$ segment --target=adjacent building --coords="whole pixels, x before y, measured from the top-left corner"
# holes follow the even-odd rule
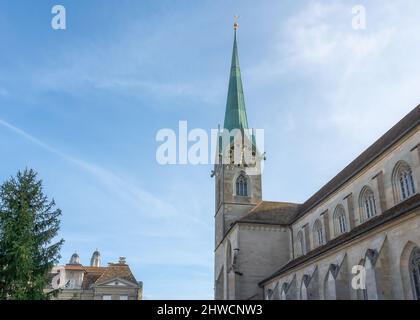
[[[214,282],[216,299],[267,299],[272,300],[303,299],[420,299],[420,105],[413,110],[334,177],[304,203],[272,202],[262,200],[261,173],[250,173],[248,163],[217,163],[214,168],[215,188],[215,251]],[[243,132],[249,129],[239,65],[235,23],[235,33],[227,103],[224,124],[224,129],[237,129]],[[241,146],[219,144],[219,158]],[[256,149],[253,166],[259,167],[263,157]]]
[[[57,290],[57,294],[56,299],[63,300],[142,300],[143,283],[137,281],[132,272],[124,257],[121,257],[117,263],[110,263],[106,266],[101,266],[101,255],[97,249],[92,255],[89,266],[82,266],[79,255],[75,252],[71,257],[69,263],[65,265],[55,266],[51,272],[51,284],[47,291]]]

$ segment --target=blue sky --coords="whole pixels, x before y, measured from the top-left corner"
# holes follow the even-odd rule
[[[45,191],[63,211],[61,235],[66,241],[62,251],[62,262],[66,262],[76,249],[84,263],[88,264],[92,252],[97,248],[101,251],[104,263],[116,261],[119,256],[126,256],[138,280],[144,281],[145,299],[204,299],[213,297],[214,203],[214,188],[209,165],[160,166],[155,159],[157,130],[164,128],[177,129],[179,120],[187,120],[189,128],[211,129],[223,122],[233,35],[233,15],[239,14],[238,46],[249,122],[252,127],[265,129],[265,150],[267,154],[263,190],[265,200],[301,202],[306,199],[420,102],[420,40],[420,4],[417,0],[395,1],[266,1],[262,2],[248,1],[45,1],[0,1],[0,181],[4,180],[21,168],[30,167],[38,171],[45,184]],[[51,7],[56,4],[65,5],[67,12],[67,29],[59,31],[51,29]],[[367,24],[364,30],[353,30],[351,8],[357,4],[366,6]]]

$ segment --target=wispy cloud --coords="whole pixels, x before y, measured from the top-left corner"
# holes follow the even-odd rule
[[[280,24],[277,42],[274,53],[267,61],[257,65],[251,71],[253,76],[263,82],[274,82],[289,74],[302,80],[317,79],[307,90],[307,96],[314,95],[324,104],[317,114],[316,118],[311,120],[316,130],[330,130],[347,137],[357,144],[367,143],[377,137],[419,103],[420,97],[416,88],[420,87],[420,62],[417,57],[420,53],[420,43],[412,41],[414,34],[420,34],[420,25],[414,22],[418,18],[417,1],[398,2],[372,1],[366,9],[367,17],[367,27],[363,30],[354,30],[351,24],[353,16],[351,12],[353,4],[343,1],[311,2],[299,12]],[[382,110],[380,117],[381,121],[375,121],[378,117],[378,109]],[[404,15],[405,19],[395,19]]]
[[[208,103],[215,102],[221,93],[213,88],[212,90],[204,90],[209,88],[209,86],[203,83],[201,84],[197,83],[167,82],[160,82],[148,80],[144,80],[132,79],[129,77],[114,76],[109,78],[97,78],[93,77],[89,79],[89,81],[95,89],[105,89],[131,96],[140,96],[147,94],[154,96],[156,98],[165,98],[188,99],[196,101],[200,101]]]
[[[193,212],[200,212],[200,208],[196,208],[195,201],[189,201],[187,206],[184,201],[175,206],[156,196],[114,173],[99,166],[72,156],[63,152],[23,130],[0,118],[0,125],[10,130],[35,145],[59,157],[72,164],[95,179],[99,185],[109,191],[113,198],[110,203],[116,204],[121,212],[116,212],[112,218],[104,221],[112,221],[112,225],[104,225],[96,223],[96,228],[89,223],[85,224],[81,223],[82,230],[71,228],[63,233],[66,243],[63,253],[64,261],[71,252],[97,244],[108,244],[101,251],[107,259],[117,259],[119,255],[126,254],[132,266],[136,270],[153,266],[164,268],[168,265],[189,268],[208,268],[211,263],[211,257],[203,247],[207,247],[208,241],[199,237],[211,227],[203,220]],[[101,232],[93,230],[100,226],[106,229]],[[74,223],[72,219],[67,216],[66,221]],[[118,206],[117,198],[122,202]],[[154,242],[153,246],[149,245],[152,240]],[[94,215],[92,219],[98,219]],[[129,243],[124,239],[130,239]],[[77,215],[83,216],[82,212]]]
[[[147,214],[151,215],[155,218],[164,218],[177,217],[194,218],[189,216],[188,212],[180,213],[176,208],[150,193],[126,180],[114,173],[95,164],[85,161],[62,152],[43,141],[40,140],[23,130],[0,118],[0,124],[16,133],[47,151],[52,153],[73,164],[96,178],[101,184],[112,192],[116,196],[124,200],[133,207],[140,207],[142,214]],[[191,222],[202,223],[196,219],[192,219]],[[145,210],[146,207],[150,210]]]
[[[155,103],[146,105],[151,108],[159,106],[158,102],[170,100],[184,101],[207,104],[216,103],[221,96],[225,94],[225,86],[219,85],[220,81],[212,81],[198,73],[188,77],[182,77],[182,67],[185,62],[182,58],[186,49],[182,46],[178,46],[171,33],[167,31],[145,25],[145,21],[127,19],[112,36],[112,40],[104,41],[94,41],[71,46],[67,46],[63,43],[57,46],[57,53],[53,59],[41,60],[35,65],[30,62],[24,62],[25,67],[21,71],[28,80],[25,95],[35,95],[47,92],[59,92],[79,97],[95,94],[95,90],[103,90],[110,94],[116,94],[133,99],[151,98]],[[176,28],[184,29],[180,24],[173,24],[170,32],[177,32]],[[151,29],[147,34],[143,29]],[[161,49],[165,42],[165,50]]]

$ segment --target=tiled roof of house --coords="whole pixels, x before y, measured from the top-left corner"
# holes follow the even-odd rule
[[[107,267],[104,269],[106,269],[104,273],[97,279],[95,283],[97,284],[102,283],[115,278],[119,278],[137,284],[137,282],[135,278],[128,265],[120,263],[115,263],[117,264],[111,264]]]
[[[82,285],[83,290],[84,289],[89,289],[91,285],[95,283],[98,278],[106,271],[107,267],[95,267],[91,266],[75,265],[69,264],[64,266],[65,270],[80,271],[84,273]]]
[[[65,265],[65,269],[68,270],[80,271],[84,273],[82,285],[82,289],[88,289],[94,284],[102,283],[112,279],[117,278],[123,279],[133,283],[138,284],[128,265],[120,263],[116,263],[114,264],[109,264],[109,266],[105,267],[84,266],[80,265]]]
[[[84,289],[88,289],[102,276],[103,272],[102,273],[90,272],[86,272],[84,275],[82,284],[82,288]]]
[[[86,272],[91,273],[100,273],[102,274],[107,268],[108,267],[103,267],[89,266],[85,266],[82,268],[84,268]]]

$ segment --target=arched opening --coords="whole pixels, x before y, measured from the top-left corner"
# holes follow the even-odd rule
[[[409,261],[409,270],[412,287],[413,294],[413,298],[416,300],[420,300],[420,249],[419,247],[415,247],[412,251]]]
[[[245,173],[241,173],[236,180],[236,195],[238,196],[242,196],[247,197],[249,193],[248,190],[248,179]]]
[[[415,184],[413,174],[410,166],[404,161],[399,161],[396,165],[394,169],[392,179],[394,191],[395,202],[398,203],[410,197],[415,194]]]
[[[338,205],[335,210],[333,215],[334,223],[335,235],[337,236],[347,232],[347,220],[345,210],[343,206],[342,205]]]
[[[324,244],[324,235],[323,228],[322,224],[320,220],[316,220],[313,227],[313,234],[314,246],[316,247],[320,246]]]
[[[361,221],[363,222],[368,220],[375,216],[376,216],[377,213],[375,199],[374,194],[371,188],[367,186],[365,186],[362,190],[359,197],[359,204],[361,215]]]
[[[419,249],[419,245],[411,241],[408,241],[401,253],[400,264],[400,270],[403,288],[404,296],[399,298],[409,300],[419,300],[418,289],[418,266],[419,261],[418,259]]]

